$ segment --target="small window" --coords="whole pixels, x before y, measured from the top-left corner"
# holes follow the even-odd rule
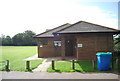
[[[59,46],[57,47],[61,46],[61,41],[54,41],[54,46]]]
[[[40,44],[47,45],[48,43],[48,41],[39,41],[38,43]]]

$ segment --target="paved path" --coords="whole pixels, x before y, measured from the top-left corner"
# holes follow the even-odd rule
[[[48,69],[51,64],[52,59],[54,59],[56,61],[61,61],[61,57],[50,57],[48,58],[44,58],[45,60],[41,63],[43,64],[41,64],[36,68],[33,70],[32,71],[46,72],[47,71],[47,67]],[[36,55],[29,57],[25,59],[22,60],[30,60],[41,59],[43,58],[38,58],[38,54],[34,54]],[[76,58],[71,57],[67,57],[66,60],[71,60],[72,59],[76,60]]]
[[[118,79],[118,75],[114,73],[83,73],[75,72],[71,73],[73,72],[69,73],[65,72],[60,73],[54,72],[56,73],[41,72],[25,72],[15,71],[5,72],[6,71],[2,72],[2,78],[5,79]]]
[[[41,64],[35,69],[33,71],[46,72],[50,65],[51,65],[51,61],[54,59],[56,61],[62,61],[61,58],[62,57],[50,57],[48,58],[44,58],[45,60],[41,63],[43,64]],[[72,57],[67,57],[69,58],[65,58],[67,59],[65,60],[76,59]],[[31,57],[30,57],[31,59],[33,58]]]
[[[33,71],[46,72],[47,71],[47,67],[48,69],[51,64],[51,61],[47,61],[47,59],[46,59],[41,63],[43,64],[41,64],[35,69]]]
[[[61,60],[61,57],[51,57],[49,58],[44,58],[45,60],[41,63],[43,64],[41,64],[36,68],[33,70],[32,71],[47,72],[45,71],[47,71],[47,67],[48,69],[51,64],[52,59],[57,60]],[[36,55],[29,57],[23,60],[30,60],[41,59],[43,58],[38,58],[38,54],[34,54]]]
[[[41,59],[43,58],[38,58],[38,54],[34,54],[36,55],[29,57],[23,60],[32,60]]]
[[[36,68],[33,70],[31,71],[33,71],[46,72],[48,67],[50,66],[52,58],[45,58],[45,60],[41,63],[43,64],[41,64]],[[43,58],[38,58],[38,54],[34,54],[36,55],[29,57],[23,60],[32,60],[41,59]]]

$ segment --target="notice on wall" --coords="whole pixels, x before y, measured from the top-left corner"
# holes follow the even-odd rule
[[[43,45],[40,45],[40,47],[43,47]]]
[[[77,47],[83,47],[83,44],[77,44]]]

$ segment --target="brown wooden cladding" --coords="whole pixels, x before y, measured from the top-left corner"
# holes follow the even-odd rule
[[[77,45],[79,43],[83,44],[83,47],[79,48],[77,48],[77,58],[80,60],[95,60],[96,58],[96,52],[101,51],[113,51],[113,39],[112,34],[104,34],[100,33],[102,34],[84,34],[76,37],[77,39]]]
[[[83,33],[85,34],[68,34],[60,35],[58,39],[58,37],[56,38],[42,38],[38,39],[38,41],[41,40],[47,40],[48,42],[48,44],[47,45],[43,45],[43,47],[40,47],[40,44],[38,44],[38,57],[49,57],[60,56],[65,57],[65,55],[67,51],[65,50],[67,46],[66,45],[68,44],[65,44],[65,41],[67,37],[72,36],[75,38],[74,43],[75,41],[74,45],[75,43],[76,45],[73,46],[77,48],[74,49],[73,48],[74,53],[74,57],[75,55],[77,59],[80,60],[95,60],[96,58],[96,52],[101,51],[113,51],[113,34],[111,33],[95,33],[97,34],[93,33],[89,34],[87,33]],[[62,44],[63,45],[59,47],[55,47],[53,43],[54,41],[55,40],[61,40]],[[84,46],[82,47],[77,47],[77,45],[78,44],[82,44]]]
[[[60,39],[47,38],[40,38],[42,39],[38,39],[38,41],[42,41],[41,40],[49,42],[46,44],[48,45],[44,45],[38,43],[38,57],[51,57],[60,56],[61,54],[61,47],[55,47],[54,44],[54,40],[58,40]],[[40,45],[44,46],[42,47],[40,47]]]

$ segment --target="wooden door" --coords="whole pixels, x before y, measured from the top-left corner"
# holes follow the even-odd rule
[[[75,49],[75,44],[76,42],[74,37],[66,37],[65,44],[65,56],[75,56],[76,55],[75,52],[76,52]]]

